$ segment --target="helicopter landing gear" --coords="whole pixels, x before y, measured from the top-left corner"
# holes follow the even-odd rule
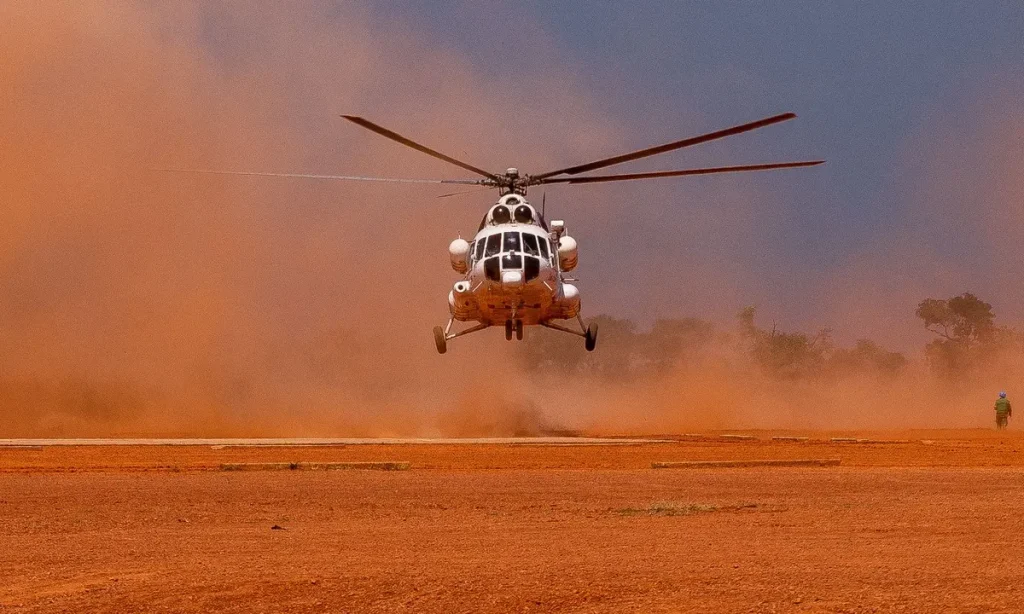
[[[506,340],[511,341],[514,333],[516,339],[520,341],[524,339],[524,326],[522,320],[516,320],[508,319],[505,324],[505,334]]]
[[[434,327],[433,332],[435,344],[437,350],[439,354],[445,354],[447,349],[447,341],[461,336],[488,328],[489,324],[483,323],[476,325],[464,330],[452,333],[451,329],[454,323],[454,318],[451,318],[445,328],[439,327]]]
[[[445,354],[446,352],[447,339],[444,331],[441,326],[436,326],[433,330],[434,339],[437,350],[439,354]]]
[[[598,331],[598,323],[594,323],[587,327],[585,335],[585,347],[588,352],[590,352],[594,350],[596,346]]]
[[[538,322],[541,326],[574,335],[584,337],[586,351],[593,351],[596,347],[598,332],[598,324],[594,323],[589,326],[585,326],[581,316],[577,315],[577,321],[581,330],[577,331],[567,328],[549,321]]]

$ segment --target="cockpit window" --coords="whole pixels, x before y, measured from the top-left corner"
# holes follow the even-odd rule
[[[472,264],[474,260],[475,241],[469,243],[469,249],[467,253],[467,258],[470,264]]]
[[[538,244],[538,238],[536,235],[529,233],[523,233],[522,239],[525,253],[529,255],[536,256],[540,255]]]
[[[484,261],[484,267],[486,278],[492,281],[500,281],[500,271],[499,267],[500,263],[500,259],[496,257],[492,258],[489,258]]]
[[[495,234],[488,236],[486,241],[485,256],[488,257],[496,255],[501,252],[501,234]]]
[[[537,258],[527,257],[524,260],[524,266],[525,280],[528,282],[535,279],[539,276],[541,262]]]
[[[476,249],[475,260],[478,261],[483,258],[486,240],[481,238],[476,244]]]
[[[545,260],[549,260],[549,247],[547,238],[543,237],[539,237],[539,242],[540,254]]]
[[[503,270],[521,270],[523,267],[523,256],[520,254],[505,254],[502,258],[501,265]]]
[[[521,241],[519,232],[504,232],[504,251],[509,252],[517,252],[521,251]]]

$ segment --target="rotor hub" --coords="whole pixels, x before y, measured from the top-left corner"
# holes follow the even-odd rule
[[[499,176],[493,184],[501,190],[501,196],[509,194],[525,195],[529,182],[529,176],[521,176],[518,169],[514,167],[507,168],[504,174]]]

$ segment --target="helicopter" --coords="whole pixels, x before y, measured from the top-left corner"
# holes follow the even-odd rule
[[[407,183],[458,184],[497,188],[500,196],[484,215],[472,241],[458,238],[449,244],[450,265],[455,272],[463,276],[448,293],[449,318],[446,325],[433,327],[436,351],[444,355],[451,340],[495,326],[504,326],[506,340],[523,340],[525,326],[539,326],[582,337],[587,352],[596,349],[598,324],[587,325],[582,318],[580,292],[569,275],[578,265],[579,245],[567,232],[564,220],[545,220],[545,198],[539,210],[525,198],[529,187],[557,184],[581,184],[808,167],[823,164],[824,160],[743,165],[605,175],[583,175],[589,172],[735,135],[794,119],[794,113],[783,113],[748,123],[587,163],[536,174],[521,174],[516,167],[499,174],[469,164],[421,144],[357,115],[341,115],[345,120],[405,146],[458,167],[479,177],[471,179],[412,179],[288,173],[182,169],[162,169],[174,172],[192,172],[252,176]],[[452,331],[456,321],[477,323],[458,331]],[[579,331],[560,323],[575,321]]]

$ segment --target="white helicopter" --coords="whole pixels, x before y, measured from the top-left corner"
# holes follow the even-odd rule
[[[538,185],[589,183],[806,167],[822,164],[825,160],[733,166],[595,176],[577,176],[583,173],[683,148],[753,130],[795,118],[794,113],[786,113],[725,129],[588,163],[533,175],[521,175],[517,168],[509,168],[502,174],[492,173],[443,154],[358,116],[341,115],[345,119],[385,137],[482,177],[478,179],[408,179],[309,174],[177,169],[164,170],[252,176],[415,183],[479,185],[496,188],[501,192],[498,201],[487,211],[473,240],[455,239],[449,246],[451,267],[465,278],[455,283],[448,296],[450,317],[445,327],[435,326],[433,333],[437,351],[443,355],[452,339],[494,326],[504,326],[506,339],[523,339],[525,326],[537,325],[583,337],[587,351],[595,350],[598,332],[597,323],[587,326],[582,318],[580,292],[567,276],[578,264],[578,243],[568,235],[563,220],[545,221],[543,204],[540,212],[526,200],[527,188]],[[451,331],[455,321],[477,323],[458,332]],[[555,322],[575,320],[579,327],[578,331]]]

